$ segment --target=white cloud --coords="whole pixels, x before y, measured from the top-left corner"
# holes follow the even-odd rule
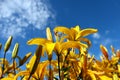
[[[13,1],[9,0],[2,0],[2,1],[0,0],[0,34],[2,34],[2,37],[8,37],[9,35],[18,36],[25,37],[26,31],[26,30],[31,29],[42,29],[48,24],[50,24],[47,22],[51,22],[47,20],[55,18],[54,17],[54,15],[51,10],[48,2],[46,2],[43,0],[11,0]]]
[[[106,38],[106,39],[102,41],[102,44],[108,46],[106,45],[111,45],[112,43],[112,39],[108,38]]]
[[[99,39],[100,38],[100,34],[99,33],[95,33],[91,36],[95,39]]]

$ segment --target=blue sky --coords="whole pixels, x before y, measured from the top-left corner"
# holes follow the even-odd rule
[[[52,29],[56,26],[61,26],[72,27],[78,25],[80,25],[82,29],[87,28],[96,28],[98,29],[98,33],[91,35],[88,38],[92,41],[92,45],[89,51],[89,53],[93,54],[98,58],[101,53],[99,48],[100,44],[106,45],[105,46],[109,49],[110,49],[110,45],[112,45],[116,48],[114,49],[120,49],[120,41],[119,43],[120,37],[119,38],[120,31],[119,33],[120,27],[120,1],[118,0],[70,0],[22,0],[11,0],[13,1],[7,0],[0,0],[0,34],[1,34],[0,38],[0,42],[3,44],[4,44],[8,37],[8,36],[13,35],[13,40],[12,45],[9,51],[8,52],[8,57],[11,56],[11,52],[15,43],[18,42],[20,43],[20,48],[19,53],[18,55],[22,57],[27,53],[32,51],[33,52],[35,51],[35,47],[37,46],[27,46],[26,42],[30,39],[36,37],[45,37],[45,29],[46,27],[50,27]],[[3,56],[1,53],[0,55]],[[3,51],[0,52],[3,53]]]

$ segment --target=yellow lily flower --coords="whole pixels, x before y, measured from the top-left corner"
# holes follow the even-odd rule
[[[65,38],[66,39],[74,41],[82,41],[87,42],[87,43],[90,47],[91,43],[90,40],[86,39],[88,38],[82,38],[90,34],[98,32],[97,31],[97,29],[89,28],[81,30],[79,26],[78,25],[76,26],[75,27],[70,29],[62,26],[57,26],[59,27],[54,28],[54,31],[55,33],[60,32],[64,34],[66,34],[66,36],[63,36],[61,39],[62,42]]]
[[[83,38],[83,37],[96,32],[98,31],[95,29],[90,28],[88,29],[80,30],[80,27],[78,26],[75,27],[70,29],[69,28],[61,27],[56,27],[54,30],[56,36],[60,38],[60,40],[56,40],[56,42],[52,42],[54,41],[51,33],[50,28],[48,28],[46,29],[47,39],[43,38],[34,38],[28,41],[28,44],[31,45],[40,45],[44,47],[46,52],[48,56],[48,60],[51,62],[46,62],[45,64],[47,64],[43,67],[47,66],[48,63],[49,63],[51,67],[52,53],[54,50],[57,55],[59,59],[58,58],[59,74],[60,77],[60,68],[63,66],[60,66],[65,64],[61,62],[61,63],[59,62],[60,60],[61,55],[63,59],[64,57],[65,59],[65,56],[69,55],[65,53],[68,52],[69,49],[73,49],[69,51],[71,51],[75,49],[78,49],[82,55],[84,55],[82,60],[84,60],[81,63],[82,66],[79,69],[80,69],[83,67],[84,69],[85,73],[86,72],[88,71],[86,70],[85,69],[87,69],[87,56],[85,52],[87,51],[88,46],[92,45],[91,44],[90,40],[86,39],[88,38]],[[78,69],[78,65],[76,68],[75,65],[71,64],[74,62],[77,62],[74,60],[77,60],[77,57],[72,57],[71,55],[71,59],[69,58],[66,60],[70,60],[70,64],[68,65],[74,66],[74,68],[77,71],[79,72],[76,72],[78,76],[80,72],[80,70],[79,70]],[[66,34],[65,36],[59,35],[58,36],[59,32]],[[87,43],[87,45],[81,42],[83,41]],[[70,73],[71,75],[73,71],[74,73],[73,69],[71,69],[71,73]],[[31,64],[34,62],[30,60]],[[74,51],[72,55],[76,54],[75,53]],[[64,41],[64,39],[67,39],[67,41]],[[32,58],[36,57],[37,56],[33,56]],[[40,68],[44,66],[40,63],[42,66]],[[66,62],[65,65],[67,65]],[[35,71],[35,73],[34,76],[36,73]],[[42,75],[44,75],[43,73]]]
[[[45,47],[47,53],[50,58],[52,56],[52,52],[54,48],[55,44],[52,39],[52,35],[50,29],[48,28],[46,29],[47,39],[43,38],[34,38],[28,41],[27,44],[31,45],[35,44],[36,45],[43,45],[41,46]]]

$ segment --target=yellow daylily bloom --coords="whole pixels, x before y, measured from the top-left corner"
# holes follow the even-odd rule
[[[49,27],[47,27],[46,32],[47,39],[43,38],[34,38],[28,41],[27,44],[32,45],[42,45],[43,46],[43,50],[47,50],[46,51],[49,57],[52,56],[52,52],[54,48],[55,44],[54,42],[53,44],[53,40],[51,32]],[[42,55],[43,55],[43,54],[42,53]]]
[[[51,55],[55,45],[55,43],[51,42],[51,41],[44,38],[34,38],[28,41],[29,46],[30,45],[41,45],[45,48],[42,49],[45,49],[48,55]]]
[[[90,40],[84,37],[90,34],[97,32],[97,29],[89,28],[81,30],[79,26],[78,25],[72,28],[67,28],[63,26],[59,26],[55,28],[54,27],[55,36],[58,37],[59,40],[56,40],[56,42],[52,42],[54,41],[51,33],[50,28],[48,28],[46,29],[46,33],[47,39],[43,38],[34,38],[28,41],[28,44],[31,45],[42,45],[45,50],[48,56],[48,60],[50,61],[44,61],[40,62],[38,67],[37,68],[37,69],[33,75],[35,75],[37,79],[38,77],[38,76],[42,79],[44,79],[44,77],[47,73],[48,76],[52,70],[50,68],[48,73],[47,69],[48,70],[46,67],[49,65],[51,66],[52,64],[52,53],[54,50],[58,57],[59,58],[56,65],[60,67],[55,69],[58,71],[65,65],[65,67],[68,66],[72,66],[75,68],[73,69],[71,68],[69,72],[70,79],[78,79],[74,77],[77,77],[82,71],[86,74],[84,75],[90,75],[90,77],[94,80],[96,80],[96,74],[92,73],[87,73],[89,69],[87,68],[92,68],[98,70],[98,71],[104,69],[100,67],[99,66],[98,64],[94,65],[93,58],[95,57],[90,57],[90,61],[88,61],[87,50],[87,49],[91,44]],[[30,64],[33,65],[32,63],[34,63],[34,59],[33,61],[30,60],[28,71],[30,67],[31,68]],[[80,54],[76,54],[76,49],[78,49]],[[68,63],[67,63],[63,60],[67,60],[70,62]],[[31,57],[35,59],[36,59],[36,56]],[[98,66],[98,68],[94,68],[94,66]],[[72,75],[73,73],[74,75],[74,76]],[[70,54],[69,52],[70,49]],[[87,63],[89,62],[90,64]],[[76,64],[71,64],[74,63]],[[89,65],[90,67],[87,66]],[[54,74],[54,69],[53,72]],[[67,55],[67,59],[66,57]],[[77,65],[78,63],[78,67]],[[99,67],[100,69],[98,69]],[[76,71],[76,75],[75,73]],[[60,73],[59,75],[61,75]],[[59,55],[60,54],[62,55]]]
[[[54,32],[60,32],[67,35],[63,36],[62,35],[60,42],[61,40],[61,42],[65,40],[63,39],[66,39],[74,41],[81,41],[82,43],[82,41],[87,43],[89,47],[91,44],[90,39],[89,41],[86,37],[85,39],[82,37],[88,36],[86,35],[92,34],[97,32],[97,29],[89,28],[81,30],[80,31],[80,27],[78,25],[76,26],[75,27],[70,29],[62,26],[59,26],[54,29]]]
[[[55,32],[61,32],[70,36],[72,39],[75,38],[76,41],[78,38],[83,37],[93,33],[96,33],[97,32],[97,29],[93,29],[93,28],[87,28],[87,29],[80,30],[80,27],[78,25],[75,28],[72,28],[70,29],[62,26],[59,26],[54,29]],[[74,29],[75,32],[72,31],[72,29]],[[73,35],[73,34],[76,34],[76,35]],[[77,33],[77,34],[76,33]]]

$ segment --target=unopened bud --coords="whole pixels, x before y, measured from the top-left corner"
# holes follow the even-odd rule
[[[12,58],[16,58],[16,57],[18,53],[19,48],[19,44],[17,43],[16,43],[13,50],[12,54]]]
[[[5,54],[8,50],[11,44],[12,40],[13,37],[11,35],[6,42],[4,48],[4,50]]]
[[[116,56],[120,58],[120,50],[117,50],[116,52]]]
[[[107,47],[105,47],[102,45],[100,45],[100,48],[105,58],[108,59],[108,52],[106,48]]]

